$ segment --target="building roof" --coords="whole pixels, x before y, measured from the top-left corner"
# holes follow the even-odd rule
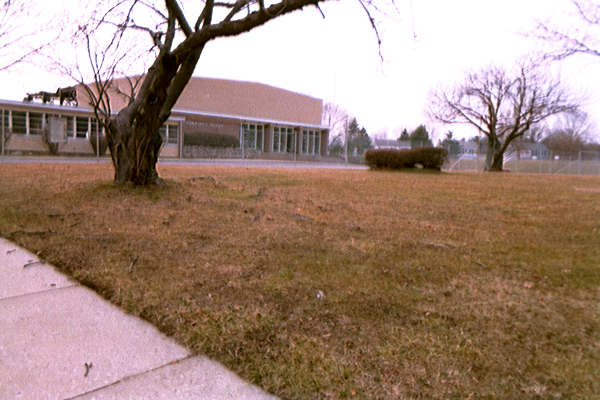
[[[251,118],[293,122],[314,125],[321,125],[323,104],[321,100],[302,94],[260,83],[208,78],[192,78],[181,95],[174,108],[210,113],[230,115],[237,115]]]
[[[192,77],[173,108],[183,112],[211,115],[241,117],[248,119],[290,122],[296,124],[304,124],[314,126],[321,126],[321,120],[323,104],[322,100],[302,94],[260,83],[209,78]],[[111,89],[111,108],[118,111],[127,105],[128,99],[117,92],[130,93],[129,77],[115,80]],[[88,104],[88,99],[84,90],[78,90],[78,104]]]
[[[89,113],[94,111],[88,107],[75,107],[68,105],[61,105],[50,103],[42,103],[22,101],[8,100],[0,99],[0,106],[6,107],[17,108],[23,108],[36,109],[41,111],[39,112],[54,112],[59,113],[62,111],[66,111],[84,113]]]

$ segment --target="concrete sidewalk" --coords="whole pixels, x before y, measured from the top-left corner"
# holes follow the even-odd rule
[[[41,263],[34,255],[0,237],[0,399],[191,399],[276,399],[257,388],[245,382],[218,363],[201,356],[191,356],[187,350],[166,337],[150,324],[125,313],[90,290],[70,280],[51,266]]]

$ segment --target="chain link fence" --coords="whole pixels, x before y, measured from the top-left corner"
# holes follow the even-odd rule
[[[564,174],[589,175],[600,175],[600,152],[592,151],[581,151],[574,153],[551,154],[546,159],[524,158],[520,158],[513,154],[505,154],[504,163],[504,169],[509,171],[525,173]],[[449,157],[445,165],[445,170],[450,171],[480,171],[484,170],[485,164],[485,154],[457,154]]]

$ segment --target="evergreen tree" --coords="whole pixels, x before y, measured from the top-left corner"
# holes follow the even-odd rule
[[[348,150],[349,154],[354,154],[361,155],[365,152],[372,147],[370,138],[365,128],[364,127],[360,127],[355,117],[351,122],[348,127]]]
[[[409,141],[410,139],[410,135],[405,127],[402,132],[400,136],[397,140],[400,141]]]
[[[429,133],[424,125],[420,125],[410,134],[411,148],[426,147],[433,147],[433,144],[429,137]]]

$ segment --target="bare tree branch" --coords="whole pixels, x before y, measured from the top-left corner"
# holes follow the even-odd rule
[[[212,18],[214,6],[214,0],[207,0],[203,9],[196,22],[195,27],[195,31],[198,31],[201,27],[209,25],[212,23]]]
[[[173,14],[186,37],[189,37],[193,32],[179,5],[176,0],[165,0],[165,3],[170,14]]]
[[[531,35],[554,45],[554,49],[548,52],[544,57],[553,60],[561,60],[577,54],[585,54],[600,57],[600,4],[590,0],[570,0],[574,10],[574,21],[570,21],[567,28],[562,28],[553,23],[549,23],[539,22],[535,30]]]
[[[384,60],[383,59],[383,56],[381,52],[381,43],[382,43],[378,28],[377,27],[376,23],[368,6],[372,6],[372,0],[358,0],[362,7],[369,20],[373,30],[376,36],[377,40],[378,47],[380,59]]]
[[[0,3],[0,70],[5,70],[25,61],[38,54],[45,48],[54,42],[62,34],[62,27],[50,16],[42,13],[34,8],[35,4],[31,3],[26,0],[6,0]],[[36,24],[30,23],[33,19],[37,20]]]

